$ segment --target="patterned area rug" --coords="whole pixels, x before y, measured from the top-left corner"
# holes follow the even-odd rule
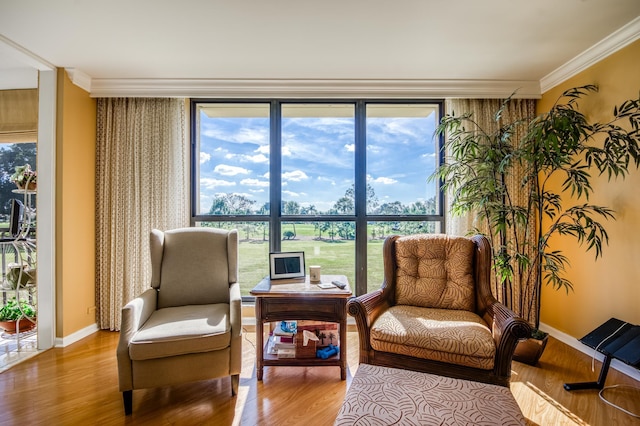
[[[526,423],[521,411],[509,389],[501,386],[443,377],[436,375],[391,368],[360,364],[348,391],[335,423],[336,426],[357,425],[377,426],[388,425],[525,425]]]

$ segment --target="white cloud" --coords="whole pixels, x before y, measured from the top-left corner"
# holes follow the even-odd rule
[[[328,182],[332,185],[336,185],[336,184],[335,180],[324,176],[318,176],[317,179],[318,182]]]
[[[421,156],[423,158],[425,158],[432,159],[436,157],[436,154],[434,153],[426,153]]]
[[[269,137],[269,128],[242,128],[237,131],[228,131],[227,129],[214,125],[203,123],[203,127],[207,127],[201,131],[202,136],[209,137],[228,142],[235,143],[250,143],[268,146],[269,142],[268,135]]]
[[[385,177],[379,177],[374,180],[375,183],[381,183],[387,185],[397,183],[398,181],[394,179]]]
[[[207,162],[211,159],[211,155],[209,153],[201,152],[200,151],[200,156],[199,163],[202,164],[203,164]]]
[[[201,188],[206,189],[214,189],[218,187],[225,186],[234,186],[237,184],[234,182],[224,180],[209,178],[201,178],[200,180],[200,184]]]
[[[300,197],[300,194],[292,191],[282,191],[282,193],[291,197]]]
[[[381,147],[378,145],[371,144],[367,144],[367,152],[371,154],[377,154],[381,152],[382,152],[382,147]]]
[[[234,176],[240,174],[249,174],[250,170],[243,168],[235,166],[226,165],[220,164],[222,165],[218,165],[214,168],[214,172],[218,173],[224,176]]]
[[[283,180],[287,180],[297,182],[309,179],[308,175],[302,171],[298,170],[295,171],[282,173],[282,176]]]
[[[262,154],[250,155],[240,154],[228,153],[225,155],[225,159],[236,159],[241,162],[260,163],[267,163],[269,158]]]
[[[348,152],[355,152],[355,144],[346,144],[344,146]]]
[[[266,163],[270,160],[265,155],[261,154],[256,154],[258,155],[248,156],[250,155],[243,156],[243,158],[250,162],[255,163]]]
[[[263,181],[256,179],[250,178],[248,179],[244,179],[240,181],[240,184],[249,186],[262,187],[266,187],[270,186],[268,181]]]
[[[384,185],[388,185],[397,183],[398,181],[395,179],[387,177],[382,177],[374,178],[370,175],[367,175],[367,180],[368,182],[379,183]]]

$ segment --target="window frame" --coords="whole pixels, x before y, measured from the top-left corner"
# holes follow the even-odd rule
[[[351,285],[357,295],[365,294],[367,290],[367,227],[369,222],[392,222],[425,221],[438,223],[441,231],[445,231],[445,197],[442,189],[443,183],[440,179],[437,184],[436,203],[437,210],[435,214],[423,215],[368,215],[366,205],[367,174],[366,141],[366,105],[388,105],[427,104],[436,106],[439,121],[444,115],[444,99],[329,99],[315,98],[309,99],[265,98],[191,98],[190,103],[190,147],[191,151],[190,194],[190,225],[195,226],[197,222],[269,222],[269,252],[281,252],[281,239],[272,237],[281,234],[283,222],[299,221],[312,223],[317,222],[355,222],[355,272],[356,282]],[[313,104],[354,104],[355,148],[354,167],[355,212],[351,215],[326,215],[318,216],[281,214],[282,198],[282,179],[272,179],[276,176],[282,177],[282,132],[282,104]],[[269,198],[270,207],[268,215],[219,215],[197,214],[199,168],[199,129],[198,104],[237,104],[269,104],[270,116]],[[443,136],[432,135],[437,144],[436,168],[444,161]],[[243,301],[250,301],[255,298],[243,295]]]

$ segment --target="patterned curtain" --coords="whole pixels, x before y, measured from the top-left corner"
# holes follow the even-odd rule
[[[98,99],[97,107],[96,236],[96,286],[99,328],[119,331],[121,318],[121,309],[124,305],[150,286],[149,232],[154,228],[165,230],[189,225],[188,198],[188,145],[185,127],[185,101],[181,99],[117,98]]]
[[[505,100],[499,99],[450,99],[445,102],[446,114],[458,116],[468,113],[472,113],[474,119],[480,127],[491,133],[498,130],[494,116]],[[519,315],[533,323],[538,311],[537,306],[537,295],[530,295],[515,286],[506,289],[500,288],[494,277],[493,284],[493,292],[498,300],[515,310]],[[464,216],[447,217],[446,233],[457,235],[468,235],[474,228],[485,234],[490,234],[485,222],[478,219],[478,214],[469,214]],[[527,99],[512,99],[508,104],[502,115],[503,122],[507,123],[528,117],[535,117],[535,100]],[[527,197],[527,191],[521,190],[522,180],[525,170],[516,167],[508,177],[508,185],[511,193],[515,198],[512,202],[518,205],[526,205]],[[536,247],[535,228],[535,221],[531,221],[528,236],[529,247]],[[523,136],[523,130],[514,133],[512,140],[517,141]],[[510,239],[516,237],[511,234]],[[520,242],[524,238],[520,236]]]

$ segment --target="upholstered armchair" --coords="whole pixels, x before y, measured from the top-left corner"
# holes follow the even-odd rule
[[[389,236],[383,245],[384,279],[380,289],[348,301],[348,313],[355,317],[359,336],[360,363],[408,369],[457,378],[508,386],[510,378],[512,357],[518,340],[529,336],[531,329],[528,323],[516,315],[493,297],[490,286],[491,250],[488,240],[483,235],[469,238],[435,234],[406,236]]]
[[[241,344],[241,296],[238,282],[238,232],[207,228],[183,228],[164,232],[153,230],[150,235],[151,271],[151,287],[126,305],[122,310],[121,328],[117,354],[120,390],[123,394],[125,413],[132,413],[132,390],[156,387],[185,382],[231,376],[231,395],[237,394],[242,357]]]

